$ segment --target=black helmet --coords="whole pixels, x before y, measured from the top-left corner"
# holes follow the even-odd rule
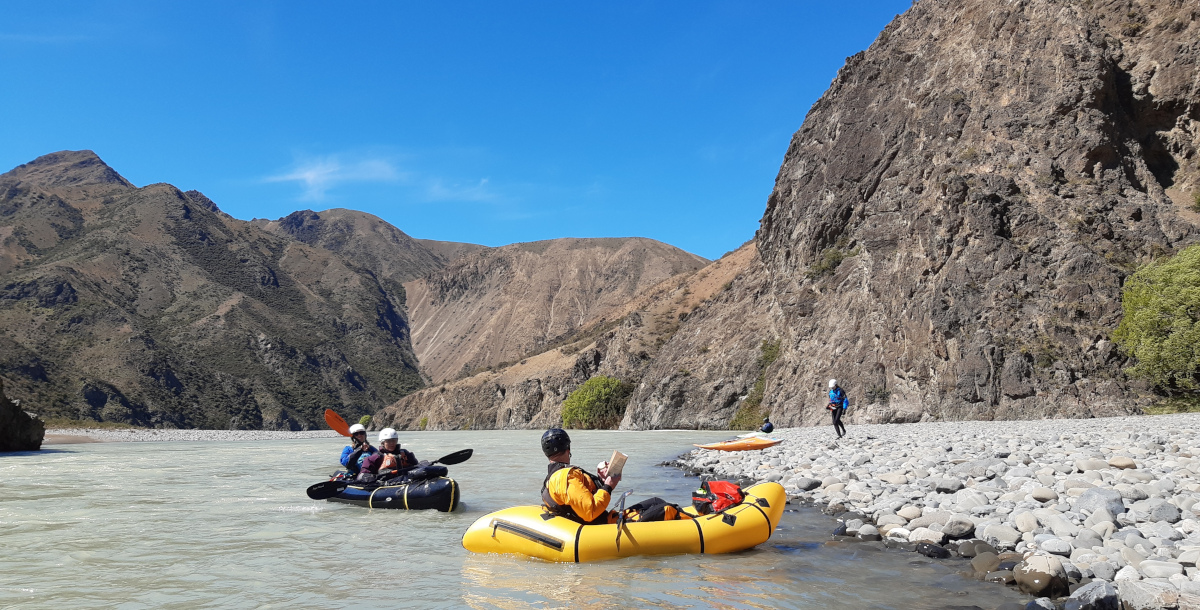
[[[548,457],[558,454],[570,448],[571,441],[566,431],[560,428],[550,428],[541,436],[541,447],[545,455]]]
[[[764,422],[769,422],[769,417],[764,417]]]

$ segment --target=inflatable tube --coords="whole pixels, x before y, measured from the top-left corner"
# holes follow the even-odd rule
[[[699,444],[693,445],[703,449],[727,451],[736,451],[757,450],[775,446],[783,441],[780,440],[758,437],[750,437],[736,439],[703,445]]]
[[[453,511],[458,505],[460,496],[457,484],[453,479],[446,477],[439,477],[426,480],[396,485],[384,485],[380,486],[351,484],[345,490],[327,500],[372,508],[403,509],[411,510],[434,509],[445,512]]]
[[[784,488],[777,483],[762,483],[746,489],[744,501],[719,513],[684,520],[653,522],[625,522],[622,527],[619,548],[617,542],[618,525],[583,525],[565,518],[550,515],[540,506],[518,506],[486,515],[475,522],[463,536],[462,545],[470,552],[525,555],[555,562],[585,562],[641,555],[660,555],[696,553],[713,554],[735,552],[750,548],[768,540],[781,518],[786,500]],[[689,506],[688,513],[695,514]]]

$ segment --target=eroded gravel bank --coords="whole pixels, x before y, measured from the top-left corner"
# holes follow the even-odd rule
[[[295,432],[289,431],[219,430],[142,429],[105,429],[84,428],[80,429],[48,429],[45,436],[66,437],[85,437],[93,440],[110,442],[199,441],[250,441],[337,437],[338,433],[332,430],[320,430]]]
[[[1044,596],[1039,606],[1078,609],[1116,607],[1117,595],[1128,608],[1200,608],[1200,517],[1192,510],[1200,498],[1200,414],[1070,420],[925,423],[852,426],[847,437],[836,441],[831,427],[788,429],[769,435],[784,442],[763,451],[731,452],[696,450],[680,457],[679,466],[707,476],[777,481],[785,485],[790,497],[822,506],[842,522],[835,534],[848,539],[877,540],[939,558],[954,553],[969,557],[980,578],[1015,584],[1030,595]]]

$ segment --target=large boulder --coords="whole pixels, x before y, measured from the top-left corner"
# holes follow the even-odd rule
[[[1022,592],[1032,595],[1039,596],[1058,597],[1066,594],[1069,586],[1067,576],[1060,559],[1052,556],[1034,555],[1026,559],[1013,570],[1016,583]]]
[[[1064,610],[1118,610],[1119,602],[1116,589],[1110,583],[1102,581],[1093,581],[1078,588],[1064,604]]]
[[[1094,512],[1102,508],[1106,509],[1109,514],[1115,516],[1125,512],[1125,507],[1120,492],[1114,489],[1100,488],[1087,489],[1075,503],[1074,510],[1081,511]]]
[[[24,411],[15,403],[6,397],[3,390],[3,382],[0,378],[0,452],[13,451],[34,451],[40,449],[44,437],[45,429],[44,424],[39,418],[31,416]]]

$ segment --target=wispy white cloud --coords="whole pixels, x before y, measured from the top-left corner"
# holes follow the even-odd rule
[[[431,178],[426,184],[424,191],[426,198],[431,201],[460,201],[483,202],[496,202],[502,197],[491,187],[487,178],[480,179],[478,183],[465,185],[456,183],[450,184],[439,178]]]
[[[397,169],[390,160],[382,158],[345,159],[337,155],[305,159],[298,161],[293,168],[285,173],[264,178],[264,182],[297,182],[303,186],[304,192],[300,199],[310,201],[323,201],[330,189],[339,184],[361,182],[392,182],[404,179],[406,175]]]

